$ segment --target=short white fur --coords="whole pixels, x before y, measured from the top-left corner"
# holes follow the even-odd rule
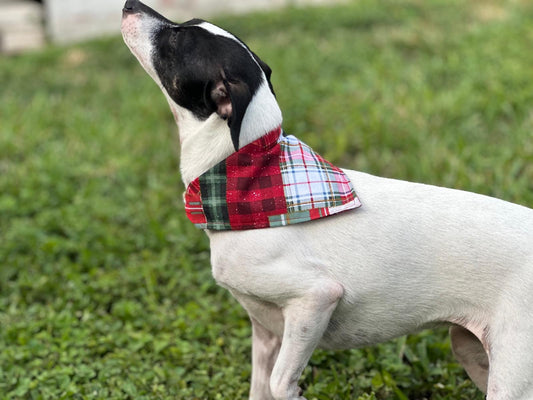
[[[439,323],[449,323],[454,353],[481,390],[486,391],[488,400],[533,400],[533,356],[530,350],[533,336],[533,210],[489,197],[457,190],[382,178],[346,170],[364,206],[359,209],[311,222],[278,228],[238,231],[207,231],[210,240],[213,275],[217,282],[228,289],[250,314],[253,331],[251,400],[303,400],[298,380],[315,347],[338,349],[371,345]],[[234,151],[226,122],[215,114],[201,122],[188,111],[175,104],[162,87],[147,54],[151,54],[150,33],[154,22],[144,23],[142,18],[126,17],[122,29],[125,41],[147,71],[163,90],[178,124],[181,144],[181,170],[185,185]],[[281,124],[281,112],[265,80],[248,106],[242,125],[240,146],[245,145]],[[211,24],[198,25],[213,33],[237,40],[234,36]]]

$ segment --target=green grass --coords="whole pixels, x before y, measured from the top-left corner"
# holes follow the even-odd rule
[[[178,171],[179,143],[166,100],[118,37],[62,48],[52,47],[37,53],[0,60],[0,399],[246,399],[250,375],[250,328],[245,313],[226,291],[216,286],[210,274],[208,242],[186,219],[181,198],[183,188]],[[218,23],[242,37],[274,70],[273,83],[285,116],[284,127],[339,165],[381,175],[476,191],[533,207],[533,8],[525,1],[360,0],[346,5],[312,9],[300,9],[219,19]],[[445,332],[437,329],[367,349],[338,352],[316,351],[301,382],[309,399],[483,399],[453,359]]]

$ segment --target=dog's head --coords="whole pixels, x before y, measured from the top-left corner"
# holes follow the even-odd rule
[[[124,6],[123,13],[122,32],[125,42],[147,72],[161,88],[166,96],[178,124],[182,141],[186,137],[202,131],[202,124],[209,120],[216,119],[223,124],[235,150],[263,135],[281,124],[281,112],[276,102],[270,81],[271,69],[262,61],[241,41],[233,35],[216,26],[202,20],[195,19],[181,24],[172,22],[137,0],[128,0]],[[218,121],[211,121],[209,126],[217,125]]]

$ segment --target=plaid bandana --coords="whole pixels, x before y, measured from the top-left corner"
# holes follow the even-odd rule
[[[331,164],[294,136],[283,136],[280,127],[234,153],[190,183],[184,195],[186,215],[198,228],[217,230],[239,230],[282,226],[309,221],[359,207],[361,204],[355,193],[350,181],[343,171]]]

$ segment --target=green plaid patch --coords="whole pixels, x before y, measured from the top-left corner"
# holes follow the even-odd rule
[[[231,229],[228,212],[226,196],[226,188],[227,184],[226,171],[226,162],[221,162],[199,177],[200,188],[202,195],[203,210],[207,220],[207,229],[226,230]]]

